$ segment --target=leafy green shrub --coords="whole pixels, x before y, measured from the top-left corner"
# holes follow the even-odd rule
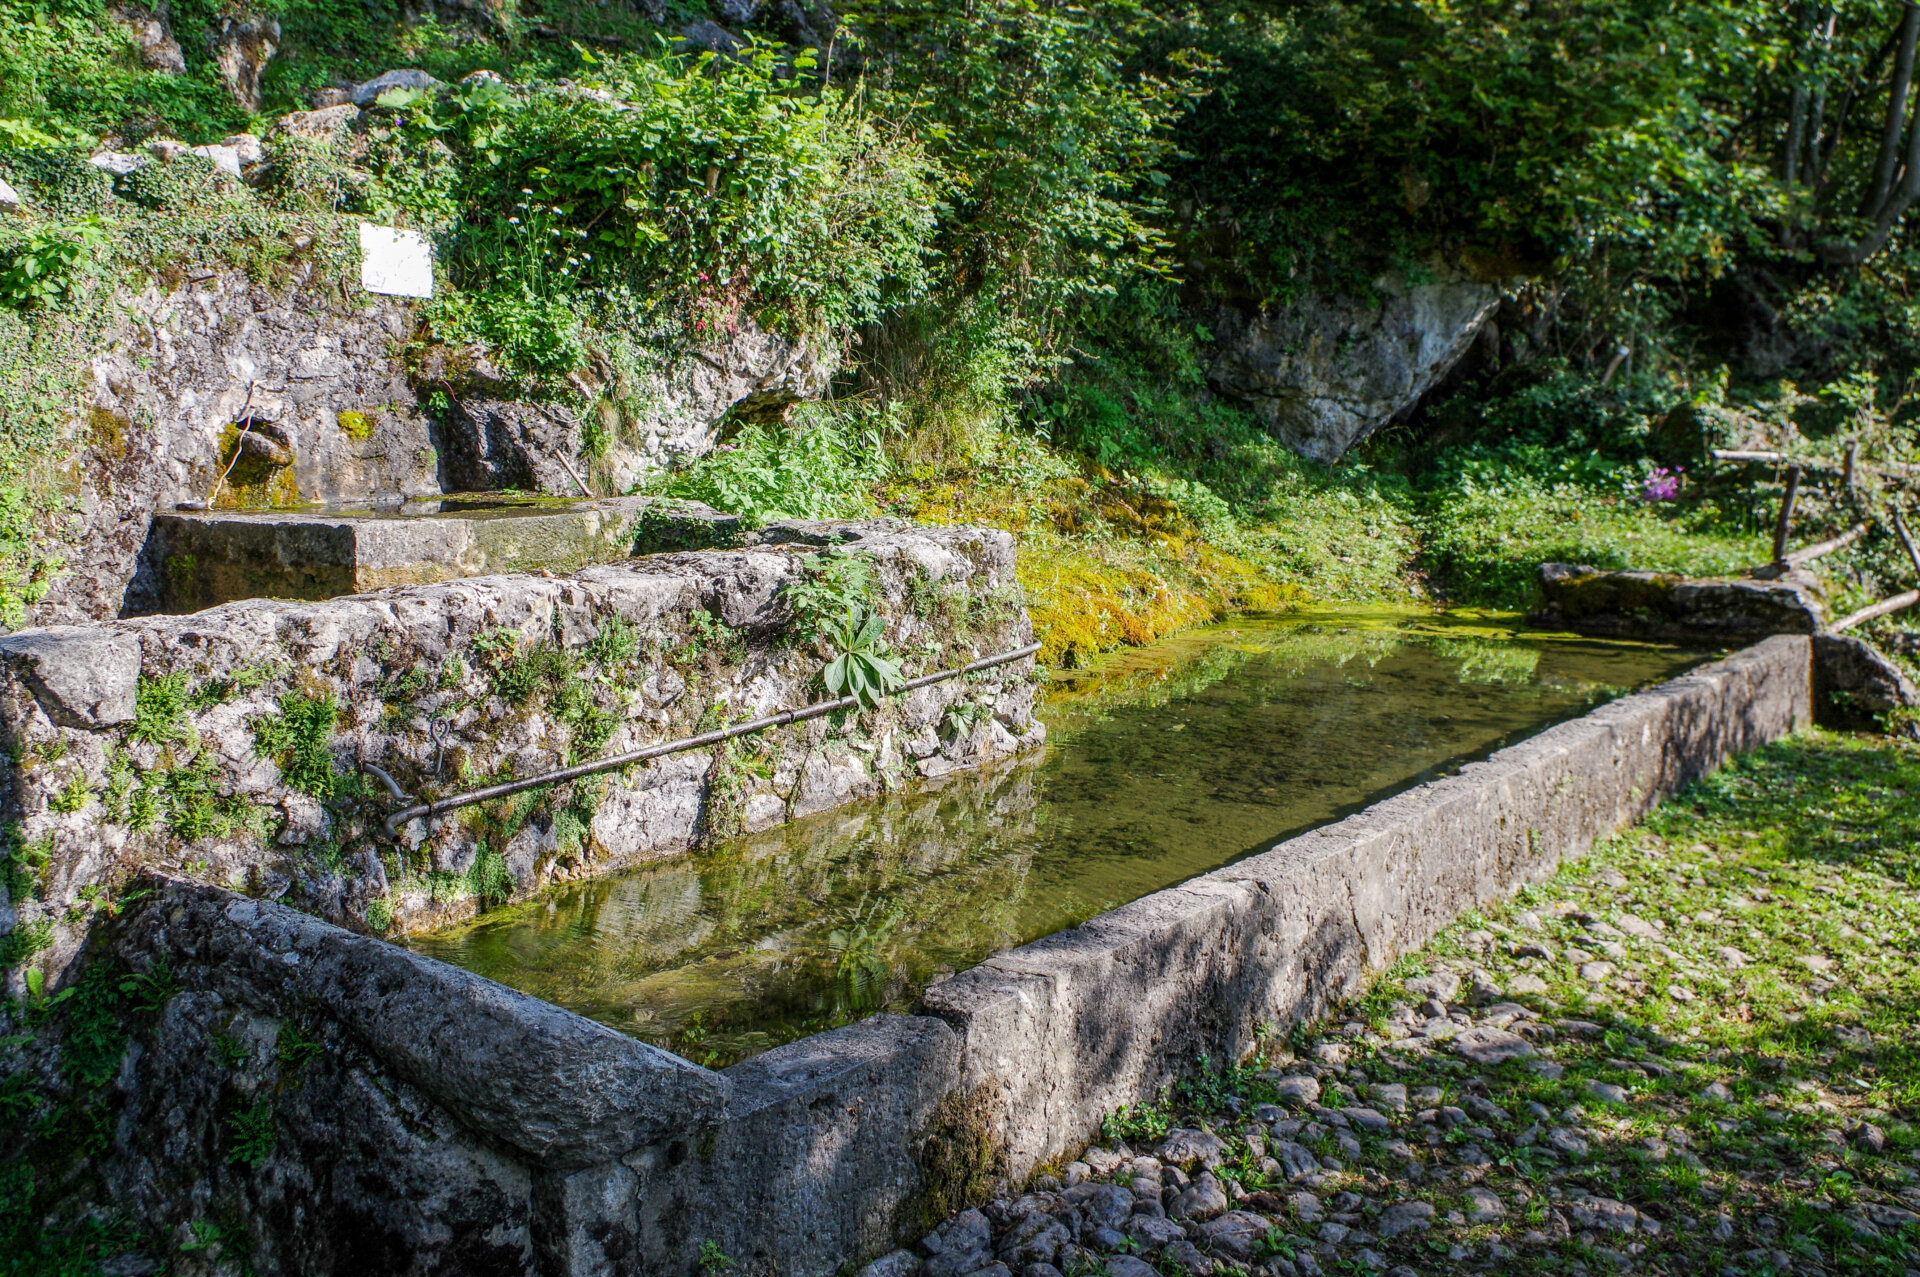
[[[792,518],[810,519],[858,517],[872,513],[871,488],[887,474],[886,435],[870,415],[819,411],[800,414],[794,423],[748,423],[730,442],[655,485],[667,495],[696,499],[757,524]]]
[[[96,250],[105,242],[105,233],[95,224],[82,223],[69,226],[54,226],[35,229],[21,242],[0,249],[0,302],[18,309],[46,306],[65,300]]]
[[[33,147],[9,151],[0,145],[0,172],[42,211],[59,220],[82,219],[100,215],[112,209],[115,199],[111,175],[87,161],[84,154],[75,150],[52,147]]]
[[[846,616],[823,627],[824,636],[839,652],[822,671],[822,678],[829,693],[836,698],[850,696],[869,706],[898,690],[903,680],[898,664],[887,651],[884,641],[885,618],[856,605]]]
[[[796,628],[805,636],[825,635],[827,626],[853,614],[872,610],[879,587],[872,560],[867,556],[839,546],[803,560],[801,577],[785,587],[784,594]]]
[[[574,89],[510,95],[483,84],[452,95],[445,136],[476,160],[466,182],[467,226],[455,236],[452,255],[458,278],[508,277],[540,294],[567,279],[629,284],[695,307],[697,328],[724,327],[743,302],[778,306],[797,325],[833,330],[874,317],[887,290],[914,292],[926,282],[921,253],[933,215],[927,162],[912,135],[877,125],[853,100],[808,92],[777,50],[758,44],[738,58],[707,55],[604,59]]]

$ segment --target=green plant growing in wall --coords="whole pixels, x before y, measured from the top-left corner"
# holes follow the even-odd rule
[[[364,919],[368,927],[379,934],[389,930],[393,922],[393,906],[391,898],[385,894],[373,899],[366,907]]]
[[[622,664],[631,658],[638,644],[638,628],[623,617],[615,614],[604,622],[586,646],[586,655],[588,660],[604,668]]]
[[[856,604],[840,621],[824,626],[823,633],[839,653],[822,669],[822,678],[830,694],[836,697],[853,696],[862,704],[870,706],[899,689],[904,680],[898,665],[886,650],[884,643],[885,618]]]
[[[6,841],[8,853],[5,863],[5,880],[11,899],[19,901],[38,896],[44,888],[45,876],[51,862],[53,847],[51,835],[29,841],[25,837],[23,828],[16,823],[8,831]]]
[[[334,797],[339,791],[341,778],[334,766],[330,745],[333,729],[339,714],[339,705],[332,694],[312,695],[290,692],[279,699],[281,715],[256,717],[251,724],[257,749],[279,765],[288,784],[301,791],[322,799]]]
[[[325,1052],[325,1048],[319,1043],[306,1038],[297,1025],[288,1021],[281,1024],[277,1037],[277,1055],[281,1069],[289,1071],[297,1071]]]
[[[830,625],[857,609],[872,610],[878,587],[871,560],[864,556],[837,547],[815,557],[806,563],[801,578],[789,584],[784,592],[796,628],[806,637],[825,636]]]
[[[210,752],[202,750],[186,760],[149,772],[149,781],[157,782],[159,805],[164,807],[168,828],[187,843],[215,835],[225,836],[241,830],[258,830],[266,813],[250,804],[243,795],[220,793],[218,764]],[[139,804],[148,787],[135,793],[133,806]]]
[[[702,1277],[717,1277],[732,1270],[735,1264],[715,1240],[709,1238],[702,1241],[699,1252],[698,1263]]]
[[[137,683],[135,717],[126,734],[130,741],[154,744],[168,744],[184,740],[190,733],[184,718],[188,707],[188,675],[183,671],[154,678],[141,675]]]
[[[516,883],[501,853],[491,846],[483,846],[476,854],[467,874],[467,885],[472,895],[485,906],[501,903],[510,898]]]
[[[0,301],[18,310],[43,307],[66,300],[84,266],[107,238],[97,222],[91,220],[70,226],[49,226],[30,233],[25,240],[0,254]]]
[[[50,799],[49,806],[55,813],[72,814],[83,811],[93,798],[93,791],[84,774],[75,774],[66,785]]]
[[[20,922],[6,935],[0,938],[0,969],[19,967],[39,952],[51,946],[53,938],[53,924],[51,919],[42,918],[29,922]]]
[[[228,1123],[231,1140],[228,1163],[256,1168],[264,1163],[273,1153],[277,1145],[277,1128],[271,1099],[263,1099],[248,1110],[234,1114]]]

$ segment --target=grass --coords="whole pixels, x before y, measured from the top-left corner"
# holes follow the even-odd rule
[[[1903,1274],[1920,1265],[1920,1031],[1920,973],[1911,960],[1920,931],[1920,749],[1902,741],[1807,732],[1743,757],[1679,795],[1645,821],[1501,908],[1462,919],[1351,1002],[1268,1047],[1274,1071],[1207,1072],[1157,1103],[1111,1115],[1105,1135],[1149,1144],[1169,1126],[1205,1124],[1231,1141],[1223,1173],[1239,1169],[1244,1189],[1268,1192],[1240,1205],[1271,1215],[1270,1254],[1314,1257],[1322,1271],[1405,1264],[1417,1273]],[[1435,1049],[1405,1050],[1410,1010],[1423,996],[1404,983],[1441,971],[1486,988],[1479,1000],[1516,1002],[1539,1058],[1480,1068]],[[1303,1185],[1360,1234],[1333,1245],[1286,1201],[1303,1183],[1261,1183],[1258,1155],[1238,1136],[1251,1105],[1275,1098],[1274,1078],[1313,1069],[1328,1109],[1294,1114],[1301,1142],[1342,1166]],[[1326,1110],[1374,1104],[1393,1126],[1341,1149]],[[1399,1200],[1425,1201],[1436,1209],[1431,1227],[1386,1238],[1374,1235],[1379,1209]],[[1610,1232],[1593,1199],[1632,1206],[1633,1232]],[[1381,1083],[1405,1085],[1414,1101],[1398,1115],[1372,1091]],[[1486,1192],[1498,1197],[1504,1216],[1467,1218]]]

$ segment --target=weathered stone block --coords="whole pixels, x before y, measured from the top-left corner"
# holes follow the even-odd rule
[[[319,600],[401,585],[415,585],[483,575],[544,569],[561,572],[629,557],[644,529],[652,545],[684,550],[709,549],[738,542],[740,519],[688,502],[659,502],[643,497],[574,501],[477,494],[413,502],[385,510],[174,513],[155,517],[148,552],[159,587],[159,610],[180,613],[252,598]]]
[[[1747,643],[1772,634],[1814,634],[1825,626],[1825,608],[1806,586],[1789,580],[1689,578],[1669,573],[1605,570],[1591,567],[1548,563],[1539,567],[1540,604],[1528,619],[1538,625],[1600,635],[1724,643]]]

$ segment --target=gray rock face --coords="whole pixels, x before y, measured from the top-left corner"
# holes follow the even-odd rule
[[[261,105],[261,82],[269,62],[277,51],[282,32],[278,19],[239,13],[223,17],[215,48],[217,67],[234,101],[247,110],[257,112]]]
[[[389,70],[356,86],[350,92],[350,99],[353,106],[363,109],[373,107],[380,94],[390,89],[413,89],[431,92],[445,87],[443,83],[425,71],[416,69]]]
[[[1356,1106],[1341,1111],[1354,1128],[1372,1135],[1384,1135],[1392,1129],[1391,1121],[1374,1109],[1362,1106]]]
[[[1381,1238],[1391,1238],[1408,1232],[1425,1230],[1429,1227],[1436,1212],[1432,1204],[1422,1201],[1408,1201],[1389,1206],[1381,1212],[1376,1222],[1376,1230]]]
[[[1505,1205],[1497,1194],[1481,1186],[1475,1185],[1468,1187],[1465,1193],[1467,1204],[1466,1218],[1470,1224],[1490,1223],[1504,1217],[1506,1213]]]
[[[1503,1030],[1484,1027],[1478,1027],[1464,1031],[1452,1040],[1451,1047],[1456,1054],[1476,1064],[1488,1065],[1535,1056],[1535,1050],[1524,1038]]]
[[[921,1272],[923,1266],[921,1258],[909,1250],[895,1250],[860,1269],[856,1277],[912,1277]]]
[[[1499,302],[1499,288],[1444,269],[1429,283],[1389,275],[1374,282],[1378,299],[1311,294],[1274,311],[1250,315],[1223,309],[1214,322],[1220,349],[1207,375],[1216,392],[1252,405],[1283,444],[1326,465],[1338,461],[1349,449],[1417,402],[1466,351]]]
[[[155,9],[132,6],[118,7],[111,11],[127,30],[140,54],[142,65],[150,70],[166,74],[184,74],[186,70],[183,52],[172,31],[166,5],[163,0]]]
[[[1183,1190],[1168,1209],[1169,1217],[1175,1219],[1208,1220],[1224,1212],[1230,1204],[1223,1189],[1210,1173],[1204,1174]]]
[[[646,531],[646,551],[712,549],[739,543],[741,520],[693,503],[630,497],[569,502],[550,499],[492,499],[482,496],[450,500],[411,502],[385,510],[164,513],[156,516],[146,553],[159,589],[159,610],[181,614],[224,603],[263,597],[319,600],[395,586],[422,584],[482,575],[544,569],[562,572],[629,557]]]
[[[1816,717],[1822,725],[1854,729],[1874,727],[1874,718],[1895,709],[1920,705],[1920,691],[1898,665],[1859,636],[1821,634],[1814,636]]]
[[[95,424],[79,471],[85,532],[65,548],[67,569],[32,615],[37,624],[103,619],[157,607],[160,583],[139,571],[153,513],[211,497],[242,418],[292,456],[289,466],[265,461],[237,466],[222,491],[222,501],[260,505],[440,496],[436,427],[413,408],[413,388],[387,353],[413,330],[410,309],[402,303],[380,299],[347,309],[315,287],[277,295],[237,274],[217,276],[170,292],[152,288],[127,298],[130,320],[92,361],[88,405]]]
[[[1320,1097],[1321,1090],[1318,1080],[1311,1076],[1302,1074],[1281,1077],[1274,1082],[1275,1091],[1282,1103],[1298,1107],[1316,1103]]]
[[[1217,1136],[1198,1130],[1177,1128],[1170,1131],[1156,1151],[1161,1162],[1190,1169],[1196,1168],[1213,1169],[1221,1164],[1227,1147],[1226,1142]]]
[[[990,1223],[979,1210],[967,1210],[921,1241],[920,1249],[927,1259],[922,1271],[924,1277],[965,1277],[993,1262],[991,1247],[992,1231]]]
[[[1626,1235],[1637,1232],[1638,1213],[1632,1206],[1616,1200],[1597,1197],[1586,1197],[1573,1201],[1565,1210],[1573,1227]]]
[[[1087,1183],[1068,1190],[1063,1196],[1068,1203],[1079,1207],[1093,1224],[1116,1229],[1128,1219],[1132,1212],[1134,1199],[1129,1192],[1111,1184]]]
[[[86,627],[67,626],[27,632],[0,638],[0,658],[9,661],[22,681],[38,699],[50,720],[59,726],[84,729],[114,726],[134,719],[141,658],[140,644],[136,636]]]
[[[1265,1237],[1273,1222],[1264,1216],[1235,1209],[1201,1225],[1200,1231],[1205,1242],[1214,1252],[1244,1262],[1252,1261],[1257,1244]]]

